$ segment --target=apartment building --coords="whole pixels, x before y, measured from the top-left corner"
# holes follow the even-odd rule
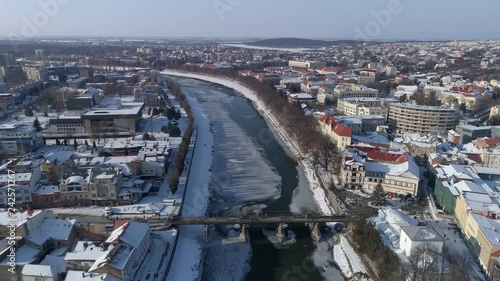
[[[319,119],[320,130],[323,134],[327,136],[336,143],[338,149],[340,150],[347,146],[351,144],[352,138],[352,129],[348,127],[337,121],[336,121],[335,117],[331,117],[326,115]]]
[[[118,197],[123,181],[123,173],[113,167],[97,167],[99,168],[94,168],[92,178],[90,183],[91,199],[93,205],[115,205],[118,201]]]
[[[355,116],[337,116],[336,119],[339,122],[343,124],[343,125],[352,129],[352,135],[365,135],[372,132],[376,131],[378,126],[385,125],[386,121],[385,117],[381,115],[357,115]]]
[[[343,155],[340,180],[343,187],[348,188],[361,188],[370,194],[380,182],[385,192],[390,193],[404,195],[416,196],[418,192],[420,177],[419,169],[412,157],[408,153],[398,152],[385,152],[378,149],[370,149],[365,152],[358,149],[349,148],[346,154]]]
[[[129,221],[114,230],[104,244],[113,245],[113,249],[97,259],[89,270],[89,272],[93,273],[110,274],[120,280],[127,281],[137,280],[135,276],[138,269],[143,262],[146,255],[151,245],[151,231],[148,223],[144,223]]]
[[[397,101],[396,99],[388,98],[345,98],[337,100],[337,112],[347,115],[381,115],[387,118],[389,109],[389,104]]]
[[[423,106],[407,103],[392,103],[389,108],[388,124],[391,131],[395,133],[404,133],[408,132],[413,133],[431,133],[435,134],[440,133],[445,133],[455,128],[458,123],[458,119],[461,113],[457,110],[444,107],[434,106]]]
[[[49,123],[47,129],[44,131],[45,135],[53,137],[66,137],[68,138],[72,136],[75,137],[86,136],[87,134],[84,126],[84,122],[81,118],[81,115],[77,114],[63,114],[57,117],[49,119]]]
[[[31,171],[16,173],[4,174],[0,175],[0,206],[7,206],[10,198],[9,193],[13,193],[8,189],[14,190],[15,196],[15,202],[11,202],[19,206],[24,204],[28,204],[32,202],[32,198],[31,193],[35,187],[37,182],[41,179],[41,167],[39,166]]]
[[[490,137],[491,135],[491,126],[483,126],[479,127],[470,125],[457,125],[454,131],[458,134],[459,138],[459,143],[462,144],[468,143],[479,138],[486,137]]]
[[[479,178],[472,168],[470,168],[455,164],[451,164],[449,165],[438,165],[433,168],[433,171],[435,182],[431,184],[434,186],[434,194],[437,202],[446,213],[453,214],[455,210],[457,197],[464,191],[468,191],[478,193],[486,193]]]
[[[496,105],[492,107],[490,113],[490,118],[494,117],[495,116],[500,115],[500,105]]]
[[[90,177],[93,170],[86,168],[74,168],[72,169],[66,169],[62,177],[63,181],[59,184],[59,188],[61,195],[61,199],[70,204],[72,203],[85,205],[90,203],[91,198],[90,193]]]
[[[46,79],[46,74],[44,70],[38,65],[34,65],[30,66],[22,66],[22,69],[26,76],[29,81],[44,80]]]
[[[358,83],[361,85],[370,85],[376,82],[377,70],[366,69],[361,71],[360,72],[358,76]]]
[[[280,81],[280,85],[292,92],[299,92],[301,89],[301,85],[305,80],[305,78],[297,77],[292,77],[294,78],[289,78],[281,79]]]
[[[320,99],[320,95],[328,99],[333,100],[335,86],[331,84],[327,85],[324,85],[320,86],[318,93],[318,97],[317,95],[318,100]]]
[[[6,109],[14,105],[15,103],[15,96],[11,93],[0,93],[0,108]]]
[[[386,66],[385,71],[386,69],[386,76],[389,77],[396,77],[397,73],[397,68],[393,66]]]
[[[341,83],[336,86],[334,90],[334,94],[335,98],[339,99],[348,98],[377,98],[378,96],[378,91],[375,89],[369,88],[365,86],[353,84],[351,83]]]
[[[41,138],[36,135],[36,131],[34,127],[27,124],[13,123],[8,123],[0,124],[0,151],[7,154],[14,154],[22,152],[30,152],[34,148],[41,143]]]
[[[294,94],[289,94],[287,97],[288,101],[291,103],[297,104],[304,103],[310,105],[311,105],[316,101],[316,97],[312,96],[311,94],[303,93],[298,93]]]
[[[326,67],[326,63],[325,62],[311,61],[298,61],[290,60],[288,64],[290,66],[288,67],[303,68],[311,68]]]
[[[161,102],[161,100],[160,96],[156,93],[151,91],[145,90],[135,90],[134,93],[134,102],[140,102],[145,104],[145,106],[151,106],[156,107],[160,106]]]
[[[465,240],[474,256],[479,262],[483,269],[490,275],[491,273],[492,256],[500,251],[500,241],[499,236],[500,224],[498,217],[500,210],[497,203],[493,201],[488,194],[483,194],[471,192],[464,192],[458,196],[455,211],[455,216],[464,236]]]
[[[500,148],[485,148],[481,150],[481,154],[482,164],[481,166],[491,168],[500,169]]]

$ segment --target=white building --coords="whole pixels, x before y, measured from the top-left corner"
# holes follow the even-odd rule
[[[20,205],[30,203],[32,202],[31,192],[35,189],[37,183],[41,178],[41,167],[39,166],[31,172],[23,173],[8,174],[4,174],[0,175],[0,205],[7,205],[9,196],[9,188],[13,189],[15,193],[15,203]]]
[[[15,154],[21,152],[27,152],[31,151],[34,147],[40,144],[41,138],[37,136],[36,131],[34,127],[26,124],[5,123],[0,125],[0,149],[3,153],[10,154]]]
[[[402,251],[409,257],[416,249],[420,248],[431,249],[438,253],[442,253],[444,239],[437,233],[435,229],[431,227],[421,226],[404,226],[400,228],[402,229],[401,233],[399,246]]]

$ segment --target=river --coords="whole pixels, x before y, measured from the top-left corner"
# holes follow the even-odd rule
[[[214,132],[214,146],[205,148],[213,150],[212,176],[210,210],[211,215],[234,214],[249,212],[260,212],[264,214],[314,212],[318,211],[301,170],[289,156],[272,133],[264,120],[247,100],[241,97],[233,90],[220,85],[194,79],[175,77],[176,81],[190,100],[195,100],[203,110]],[[214,235],[212,241],[206,245],[202,281],[235,280],[259,281],[286,280],[326,280],[313,263],[313,255],[321,257],[330,256],[330,250],[326,247],[317,247],[311,239],[309,229],[305,226],[289,228],[296,234],[296,242],[284,249],[277,249],[266,237],[261,229],[253,228],[249,229],[250,243],[229,243],[227,237],[236,233],[227,228],[213,229]],[[330,266],[328,270],[329,280],[344,280],[337,269]]]

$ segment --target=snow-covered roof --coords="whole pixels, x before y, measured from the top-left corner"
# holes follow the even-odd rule
[[[383,209],[379,209],[379,217],[385,220],[396,234],[400,234],[401,230],[401,227],[406,226],[417,226],[418,223],[407,215],[401,210],[400,209],[386,208],[381,208]]]
[[[89,273],[82,271],[71,271],[73,270],[69,271],[68,272],[66,276],[66,280],[77,281],[122,281],[122,279],[117,278],[113,276],[110,274],[105,274]]]
[[[39,227],[34,230],[27,238],[29,240],[37,245],[43,245],[48,239],[63,240],[68,240],[76,220],[50,218],[46,218]]]
[[[32,194],[43,195],[48,195],[58,193],[60,192],[58,185],[46,183],[42,184],[39,183],[35,188],[32,193]]]
[[[68,184],[76,183],[80,184],[84,184],[86,183],[85,179],[81,176],[71,176],[68,178],[67,179],[65,183]]]
[[[111,250],[97,259],[89,270],[90,273],[106,265],[108,265],[119,270],[123,270],[126,266],[134,252],[134,251],[138,251],[138,247],[143,240],[149,235],[150,228],[148,223],[144,223],[132,221],[128,221],[114,230],[108,238],[105,243],[118,244]]]
[[[37,249],[26,244],[15,250],[16,256],[16,265],[19,265],[28,264],[34,261],[35,261],[36,258],[39,252],[38,249]],[[8,257],[0,263],[5,264],[6,264],[10,262],[10,258]]]
[[[64,257],[62,256],[58,256],[50,254],[45,257],[40,264],[41,265],[51,266],[56,273],[59,273],[66,272],[65,262],[64,261]]]
[[[461,181],[453,185],[461,192],[468,191],[476,193],[480,193],[484,194],[486,193],[483,188],[479,185],[473,182],[465,181]]]
[[[402,226],[401,229],[412,241],[433,241],[440,242],[438,241],[444,242],[444,239],[439,235],[435,229],[431,227],[421,226]]]
[[[27,211],[23,212],[17,211],[13,214],[12,215],[8,212],[3,210],[0,210],[0,225],[5,225],[3,226],[15,224],[16,227],[22,224],[28,220],[29,219],[41,213],[42,212],[41,210],[37,210],[30,212]]]
[[[28,182],[31,180],[32,174],[33,173],[16,173],[15,176],[15,182]],[[13,180],[14,179],[8,176],[11,176],[7,174],[3,174],[1,175],[0,176],[0,183],[6,183],[10,181],[8,180]]]
[[[106,241],[106,243],[115,243],[122,242],[127,244],[133,247],[137,247],[149,232],[149,224],[139,222],[129,221],[113,231]]]
[[[417,165],[412,161],[407,161],[403,163],[399,164],[383,163],[371,161],[368,161],[365,163],[366,171],[370,171],[381,172],[388,175],[400,176],[406,178],[416,179],[420,179],[419,170]]]
[[[53,277],[57,276],[57,271],[53,267],[49,265],[44,265],[28,264],[23,267],[22,274],[24,276],[38,276],[49,277]]]
[[[72,156],[74,153],[74,151],[60,150],[58,151],[51,152],[46,156],[46,160],[45,161],[49,164],[62,164],[69,160]]]
[[[69,261],[67,260],[88,261],[95,261],[103,255],[106,255],[115,246],[110,245],[103,247],[95,242],[87,241],[78,241],[74,249],[70,252],[66,253],[64,260]]]
[[[500,247],[500,223],[498,220],[494,220],[481,215],[476,214],[471,212],[472,213],[469,213],[470,218],[474,219],[477,223],[482,231],[490,242],[492,244],[498,247]]]

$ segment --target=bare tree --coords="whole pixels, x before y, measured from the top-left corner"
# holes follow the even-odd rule
[[[470,265],[474,262],[471,258],[470,254],[466,252],[458,252],[454,250],[444,247],[443,254],[449,262],[449,272],[447,280],[454,281],[464,281],[471,280],[469,273],[470,271]]]
[[[314,163],[321,165],[325,171],[328,171],[329,167],[334,164],[334,159],[336,159],[337,153],[337,148],[335,142],[330,139],[322,134],[318,134],[314,147],[312,151],[314,159]]]
[[[411,281],[440,281],[444,280],[446,271],[447,262],[442,254],[439,254],[429,243],[425,243],[415,248],[408,259],[409,261],[402,270],[406,276],[406,280]]]

